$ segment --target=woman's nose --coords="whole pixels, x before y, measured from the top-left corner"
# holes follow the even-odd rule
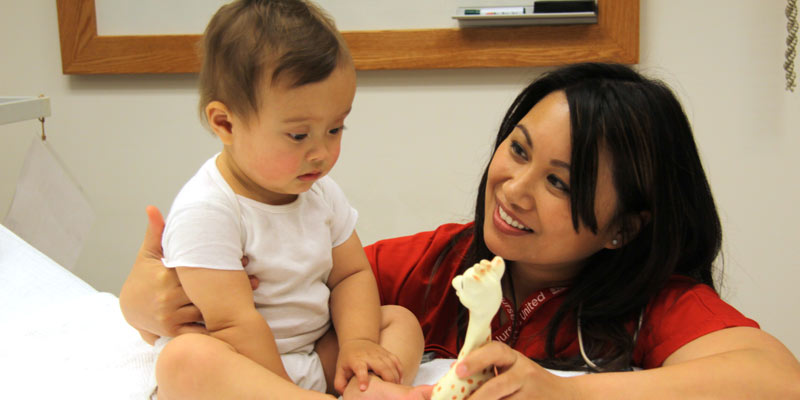
[[[504,195],[510,206],[514,207],[521,210],[532,210],[535,206],[534,183],[530,173],[521,172],[514,175],[503,184]]]

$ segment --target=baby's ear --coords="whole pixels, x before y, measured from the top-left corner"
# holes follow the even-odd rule
[[[218,138],[219,137],[223,144],[228,145],[232,144],[233,126],[233,116],[229,109],[221,102],[217,101],[211,101],[205,108],[204,112],[209,126]]]

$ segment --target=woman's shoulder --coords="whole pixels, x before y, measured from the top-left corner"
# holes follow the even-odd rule
[[[657,294],[651,302],[650,306],[674,307],[678,303],[683,302],[714,303],[725,303],[715,289],[708,285],[686,276],[676,274],[670,277],[666,284]]]
[[[722,299],[715,289],[708,285],[699,282],[689,277],[674,274],[648,305],[649,313],[673,314],[692,315],[697,318],[743,320],[748,320],[739,311]]]
[[[756,322],[746,317],[734,307],[723,300],[712,287],[698,282],[688,277],[674,275],[649,303],[645,312],[640,341],[641,346],[648,349],[642,357],[645,368],[650,368],[661,365],[666,357],[685,344],[703,335],[725,328],[739,326],[759,327]]]

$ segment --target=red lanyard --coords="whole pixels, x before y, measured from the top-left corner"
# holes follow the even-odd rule
[[[501,303],[502,308],[508,318],[508,322],[506,323],[506,327],[493,335],[494,340],[500,341],[506,343],[514,344],[518,338],[520,329],[524,326],[536,309],[546,302],[554,297],[565,289],[564,287],[553,288],[545,289],[531,295],[520,307],[519,312],[515,312],[513,305],[504,297]],[[514,323],[518,316],[520,320],[518,324]],[[515,325],[516,329],[511,330]]]

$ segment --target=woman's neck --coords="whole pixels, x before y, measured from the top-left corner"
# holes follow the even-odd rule
[[[513,282],[513,293],[512,297],[519,304],[514,304],[517,307],[534,293],[544,289],[569,286],[574,277],[579,269],[578,267],[560,267],[548,266],[544,267],[540,266],[513,262],[508,262],[507,273],[511,274],[510,282]]]

